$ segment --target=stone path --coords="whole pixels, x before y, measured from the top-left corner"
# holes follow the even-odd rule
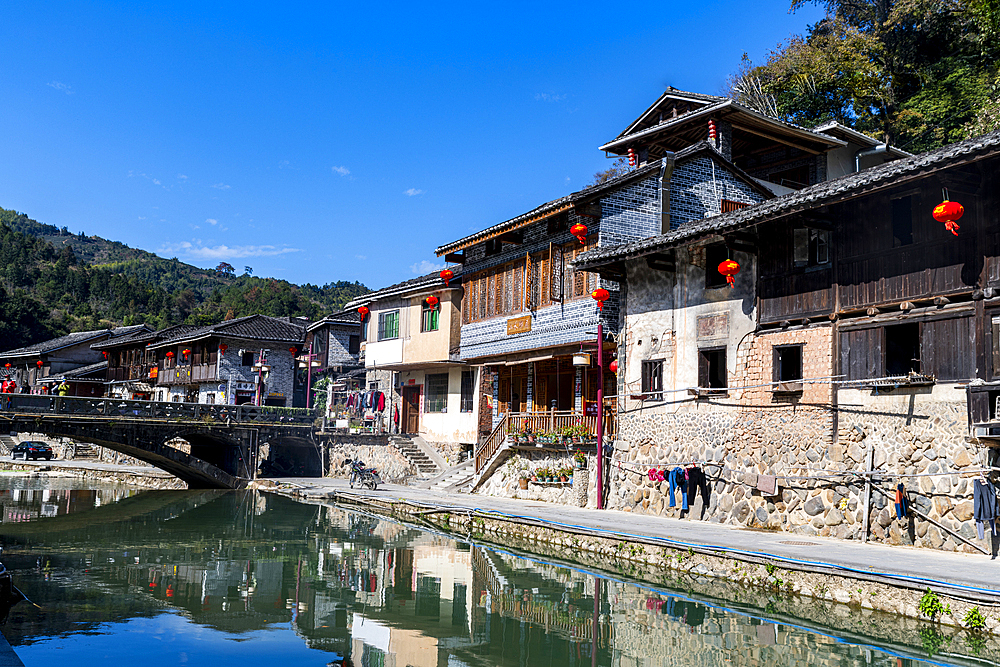
[[[758,531],[699,521],[647,516],[608,510],[603,511],[511,499],[450,493],[388,484],[373,492],[348,488],[346,481],[339,479],[285,479],[273,479],[302,497],[317,500],[332,500],[337,495],[349,495],[361,501],[370,496],[385,501],[405,501],[442,507],[450,511],[475,510],[501,513],[577,527],[600,537],[627,539],[631,536],[675,541],[682,548],[692,545],[703,548],[729,550],[793,562],[801,569],[830,568],[841,570],[845,575],[864,577],[866,573],[876,573],[904,579],[923,588],[923,580],[962,593],[963,587],[980,599],[994,599],[1000,604],[1000,561],[984,555],[965,554],[902,546],[891,546],[819,537],[806,537],[782,532]]]

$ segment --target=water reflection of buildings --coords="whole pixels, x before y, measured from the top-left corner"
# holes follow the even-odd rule
[[[211,629],[239,635],[287,623],[309,647],[331,653],[329,662],[368,667],[530,667],[629,667],[696,664],[730,665],[859,664],[859,645],[838,644],[837,638],[760,620],[747,613],[733,613],[678,595],[660,595],[623,582],[603,581],[581,571],[460,543],[401,525],[328,507],[305,505],[281,497],[250,494],[145,494],[112,504],[111,497],[89,492],[52,492],[0,492],[4,511],[37,517],[55,510],[57,517],[3,524],[4,538],[12,548],[3,558],[31,598],[46,608],[44,618],[21,606],[3,632],[15,646],[61,632],[90,631],[111,620],[155,615],[169,609]]]

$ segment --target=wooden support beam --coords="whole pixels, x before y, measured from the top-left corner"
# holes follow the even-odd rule
[[[814,155],[822,153],[824,151],[808,147],[803,144],[791,141],[786,138],[780,138],[772,134],[741,124],[732,123],[733,129],[742,131],[782,144],[800,149]]]
[[[464,253],[447,253],[444,258],[446,262],[452,263],[465,264],[465,257]]]
[[[519,231],[510,231],[499,234],[496,238],[499,242],[519,245],[523,243],[523,231],[517,230]]]

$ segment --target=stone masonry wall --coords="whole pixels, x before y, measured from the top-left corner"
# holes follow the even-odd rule
[[[698,496],[686,517],[716,522],[769,528],[799,534],[861,539],[864,514],[865,477],[852,474],[867,471],[868,451],[872,450],[873,469],[884,474],[876,486],[893,495],[897,483],[904,483],[913,508],[929,518],[914,513],[897,521],[891,496],[871,490],[868,540],[972,552],[976,550],[948,530],[989,550],[989,539],[977,540],[972,515],[972,476],[987,460],[986,450],[966,441],[966,412],[964,387],[945,383],[932,388],[838,389],[828,380],[807,381],[831,375],[833,327],[821,326],[758,334],[742,344],[737,356],[740,372],[727,399],[691,402],[671,411],[644,411],[621,415],[610,478],[609,507],[631,512],[681,517],[679,495],[676,508],[669,508],[669,484],[648,479],[649,468],[668,468],[691,460],[718,464],[704,467],[711,479],[710,499],[706,506]],[[767,384],[773,380],[773,346],[803,344],[803,386],[801,394],[778,395]],[[776,475],[778,485],[775,495],[763,495],[757,487],[760,475]]]

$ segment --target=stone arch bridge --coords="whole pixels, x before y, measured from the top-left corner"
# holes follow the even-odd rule
[[[180,478],[192,488],[242,488],[258,475],[263,447],[273,456],[280,450],[285,460],[295,460],[301,476],[320,476],[323,464],[321,449],[313,438],[314,413],[308,410],[288,408],[139,401],[11,394],[0,394],[0,430],[36,433],[95,444],[147,462]],[[179,438],[188,443],[180,449],[167,443]]]

